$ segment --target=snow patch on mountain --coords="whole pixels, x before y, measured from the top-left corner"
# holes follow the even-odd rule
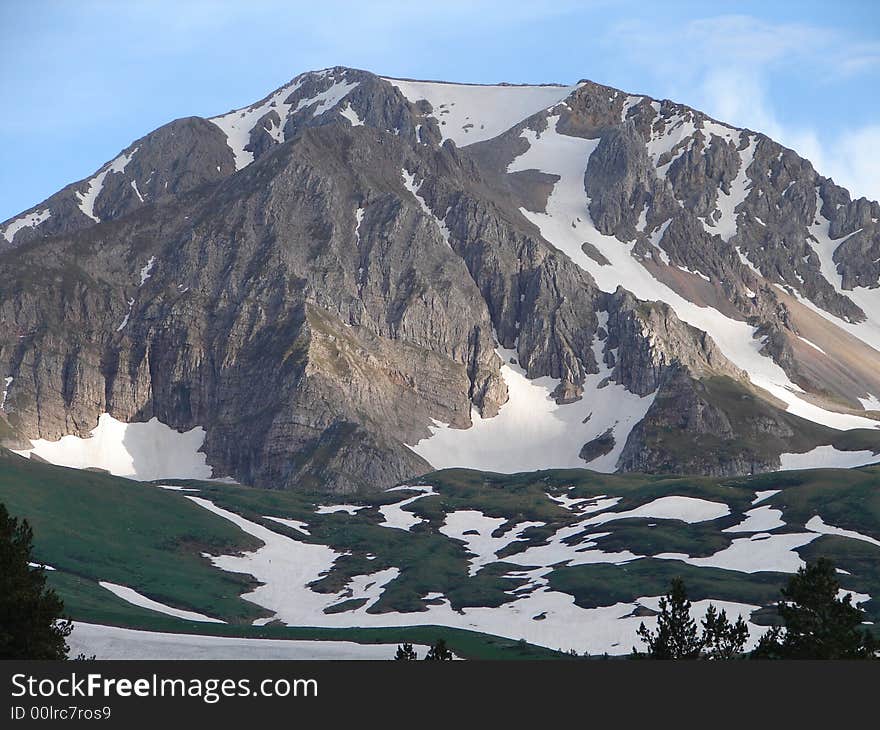
[[[13,376],[7,376],[4,380],[4,388],[1,396],[0,394],[0,410],[5,410],[5,407],[10,387],[14,380]]]
[[[97,426],[86,439],[69,434],[56,441],[41,439],[31,440],[32,448],[14,452],[29,458],[33,454],[53,464],[80,469],[102,469],[114,475],[144,481],[168,478],[195,479],[208,479],[212,477],[212,468],[207,464],[206,455],[200,451],[205,439],[205,431],[200,426],[181,433],[153,418],[147,422],[135,423],[124,423],[105,413],[100,416]]]
[[[18,231],[24,228],[36,228],[51,216],[51,211],[47,208],[41,210],[35,211],[19,217],[7,224],[3,231],[3,235],[6,241],[11,243]]]
[[[443,238],[447,245],[451,248],[450,237],[450,232],[444,220],[436,216],[427,204],[424,198],[419,194],[418,190],[420,186],[416,185],[414,174],[403,169],[402,174],[404,185],[409,192],[415,197],[425,215],[435,222],[440,231]]]
[[[363,126],[364,122],[360,118],[357,112],[352,108],[350,104],[346,104],[345,107],[340,110],[340,114],[351,122],[352,127]]]
[[[573,403],[559,405],[551,396],[560,382],[548,376],[529,380],[525,372],[516,362],[517,352],[499,347],[495,350],[502,360],[501,374],[508,388],[508,399],[494,418],[483,418],[474,408],[471,428],[457,429],[438,422],[430,428],[432,435],[409,448],[437,468],[463,467],[503,473],[511,473],[547,468],[573,468],[584,467],[607,473],[613,472],[630,431],[645,415],[653,402],[655,394],[639,397],[614,382],[598,387],[610,374],[602,356],[596,357],[601,369],[599,373],[587,376],[584,383],[584,397]],[[602,435],[611,428],[615,443],[610,452],[588,463],[578,455],[585,444]],[[601,348],[602,343],[595,339],[593,348]]]
[[[644,301],[663,301],[669,304],[680,319],[709,334],[726,357],[749,375],[751,382],[782,401],[790,413],[836,429],[880,427],[877,421],[860,416],[829,411],[811,403],[799,395],[803,392],[771,358],[761,353],[762,343],[755,338],[756,328],[744,322],[730,318],[714,308],[694,304],[654,277],[632,253],[634,242],[627,243],[597,230],[589,214],[589,199],[585,192],[584,181],[589,158],[600,141],[564,135],[557,131],[558,116],[548,116],[546,129],[539,133],[526,128],[521,135],[529,144],[529,148],[510,163],[508,172],[535,170],[559,176],[548,199],[545,213],[533,213],[521,207],[521,213],[537,226],[544,238],[592,275],[600,289],[610,293],[622,286]],[[595,247],[611,265],[601,265],[583,251],[582,246],[585,241]],[[747,167],[744,157],[740,173]]]
[[[443,140],[451,139],[460,147],[496,137],[531,115],[556,105],[570,95],[578,87],[567,86],[474,85],[384,78],[396,88],[412,103],[424,100],[429,102],[433,110],[431,114],[438,122]]]
[[[236,172],[254,161],[253,153],[245,148],[250,142],[251,133],[260,118],[274,109],[279,118],[277,125],[265,130],[276,142],[283,142],[283,128],[292,105],[284,101],[302,85],[304,79],[300,78],[282,87],[262,102],[243,109],[235,110],[208,120],[221,129],[226,136],[228,145],[233,152]]]
[[[146,281],[152,276],[152,271],[154,267],[156,260],[155,256],[151,256],[145,265],[145,266],[140,269],[140,280],[138,285],[139,287],[143,286]]]
[[[94,213],[94,206],[102,190],[106,176],[111,173],[122,173],[137,151],[137,146],[129,152],[120,154],[91,178],[86,181],[86,192],[76,191],[76,196],[79,202],[79,208],[84,214],[96,222],[100,222],[100,218]]]

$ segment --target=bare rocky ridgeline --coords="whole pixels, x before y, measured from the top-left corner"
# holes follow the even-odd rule
[[[407,98],[395,84],[366,72],[340,68],[303,75],[254,106],[216,119],[179,119],[141,138],[89,179],[72,184],[0,228],[0,375],[13,378],[0,415],[0,436],[6,445],[26,445],[28,439],[88,434],[104,411],[125,422],[157,418],[178,430],[204,426],[208,459],[216,473],[263,486],[352,492],[388,486],[431,469],[409,446],[429,436],[432,420],[468,428],[473,407],[483,418],[495,416],[509,396],[495,347],[514,348],[527,377],[552,376],[560,404],[589,398],[584,377],[611,368],[610,380],[654,401],[644,420],[627,434],[607,432],[581,452],[586,460],[625,440],[619,469],[724,475],[778,469],[780,453],[849,443],[841,432],[798,417],[727,357],[709,333],[682,320],[668,302],[639,300],[622,284],[604,292],[591,274],[543,236],[524,212],[543,213],[559,176],[533,169],[508,174],[507,166],[530,147],[523,133],[545,133],[552,114],[558,133],[596,142],[584,174],[583,218],[620,242],[650,275],[688,301],[755,328],[755,342],[815,404],[845,413],[866,414],[859,399],[880,394],[880,353],[831,321],[856,324],[870,317],[846,292],[854,287],[877,288],[880,271],[880,205],[851,195],[814,171],[809,162],[762,135],[726,127],[687,107],[583,82],[560,105],[517,119],[506,133],[462,147],[446,137],[444,110]],[[612,264],[586,240],[582,251],[600,267]],[[880,434],[861,430],[858,443],[880,448]],[[821,235],[837,243],[823,271]]]

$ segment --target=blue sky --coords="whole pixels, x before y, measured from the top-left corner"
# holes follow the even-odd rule
[[[476,82],[572,82],[584,77],[630,91],[687,103],[725,121],[763,131],[811,159],[818,170],[863,196],[880,199],[880,4],[874,0],[723,2],[582,1],[518,2],[444,0],[436,3],[245,0],[3,0],[0,4],[0,92],[5,103],[0,122],[0,221],[36,204],[67,183],[86,177],[130,142],[171,119],[191,115],[210,116],[256,101],[300,72],[343,64],[394,76]]]

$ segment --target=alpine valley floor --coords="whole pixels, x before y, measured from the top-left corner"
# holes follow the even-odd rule
[[[138,482],[96,471],[58,467],[0,450],[0,499],[14,515],[27,518],[35,530],[35,554],[77,625],[71,641],[74,651],[106,657],[391,658],[395,644],[409,640],[422,648],[441,637],[463,658],[550,658],[573,649],[579,653],[619,655],[632,651],[640,622],[652,626],[659,599],[674,576],[683,577],[699,612],[711,603],[748,619],[752,643],[773,619],[780,589],[803,562],[827,555],[838,567],[842,586],[876,623],[880,614],[880,466],[784,472],[737,478],[607,475],[581,469],[541,471],[510,475],[455,469],[434,472],[417,481],[344,503],[309,493],[261,489],[213,481],[183,480]]]

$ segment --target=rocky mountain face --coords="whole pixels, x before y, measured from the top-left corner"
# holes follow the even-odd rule
[[[251,107],[210,119],[179,119],[139,139],[97,172],[0,226],[0,440],[26,450],[32,440],[88,435],[103,412],[127,422],[156,418],[176,429],[205,428],[204,450],[215,473],[262,486],[347,492],[386,487],[431,469],[418,446],[443,427],[476,433],[519,407],[525,381],[559,415],[597,403],[583,420],[583,438],[570,457],[587,468],[611,453],[615,469],[725,475],[777,469],[792,454],[880,452],[880,207],[822,178],[807,161],[761,134],[726,126],[682,105],[631,95],[587,81],[572,87],[471,86],[385,79],[363,71],[337,68],[304,74]],[[617,385],[641,405],[637,422],[600,405]],[[513,364],[502,359],[501,349],[516,351]]]

